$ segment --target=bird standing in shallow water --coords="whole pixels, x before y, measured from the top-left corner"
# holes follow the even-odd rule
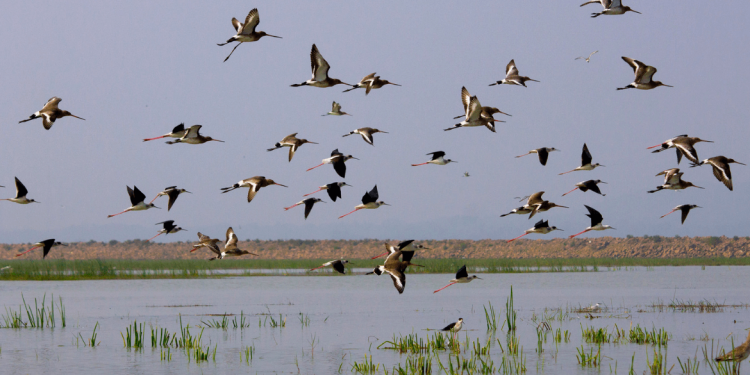
[[[33,114],[27,119],[19,121],[20,124],[41,117],[43,120],[43,125],[46,130],[49,130],[57,119],[68,116],[74,117],[83,120],[83,118],[73,115],[68,110],[59,110],[58,105],[61,100],[61,99],[57,97],[50,98],[43,108]]]
[[[232,36],[227,42],[217,44],[219,47],[236,41],[239,42],[232,50],[229,55],[225,58],[224,62],[226,62],[238,46],[245,42],[254,42],[260,40],[262,37],[267,36],[277,38],[281,38],[281,37],[268,34],[263,31],[256,32],[255,30],[259,23],[259,14],[257,8],[253,8],[249,13],[246,18],[244,23],[240,23],[236,18],[232,18],[232,23],[236,31],[236,35]]]
[[[739,346],[735,347],[732,351],[721,356],[715,358],[715,361],[719,362],[722,361],[732,361],[737,362],[740,364],[750,356],[750,331],[745,342]],[[738,369],[739,371],[739,364]]]
[[[461,330],[463,323],[463,319],[459,318],[457,322],[451,323],[445,327],[440,331],[446,332],[450,332],[454,337],[455,339],[455,335]]]

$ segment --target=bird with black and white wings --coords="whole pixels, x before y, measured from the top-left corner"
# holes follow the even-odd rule
[[[731,192],[733,189],[731,170],[729,164],[734,163],[742,165],[746,165],[746,164],[733,160],[735,159],[728,158],[724,156],[718,156],[710,158],[704,160],[699,163],[694,163],[691,167],[701,166],[702,165],[707,164],[711,165],[713,169],[713,173],[717,180],[721,181]]]

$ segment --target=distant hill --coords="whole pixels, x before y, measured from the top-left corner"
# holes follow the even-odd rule
[[[416,241],[432,249],[418,252],[417,257],[422,258],[675,258],[748,257],[750,253],[750,237],[695,237],[689,238],[650,236],[646,237],[618,238],[606,237],[591,239],[582,238],[570,239],[535,240],[521,239],[509,244],[502,240],[437,240]],[[210,257],[209,251],[204,249],[191,253],[191,242],[153,243],[140,240],[131,240],[123,242],[111,241],[107,243],[93,241],[73,243],[66,247],[53,248],[47,259],[201,259]],[[351,259],[367,258],[384,252],[383,240],[368,239],[364,240],[314,240],[240,241],[239,247],[269,259],[333,259],[343,257]],[[29,248],[31,244],[0,244],[0,259],[14,259],[17,253]],[[41,259],[41,248],[23,256],[23,259]],[[395,244],[398,240],[390,240]]]

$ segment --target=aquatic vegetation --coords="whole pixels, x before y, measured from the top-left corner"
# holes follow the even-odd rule
[[[249,365],[251,361],[252,362],[255,351],[255,347],[252,345],[244,347],[244,358],[245,363]],[[240,362],[244,361],[243,360],[243,351],[241,351],[240,354]]]
[[[506,302],[506,325],[508,328],[508,332],[512,332],[516,330],[516,318],[517,318],[513,303],[513,290],[511,285],[510,290],[510,294]]]
[[[222,320],[210,319],[207,321],[201,320],[201,323],[206,327],[211,328],[215,328],[225,330],[229,327],[229,321],[228,321],[226,313],[222,316]]]
[[[240,329],[249,328],[250,326],[249,322],[247,322],[246,317],[241,309],[240,319],[238,323],[237,318],[237,316],[234,317],[232,321],[232,328],[235,329]]]
[[[593,353],[593,346],[587,354],[583,346],[576,348],[578,353],[576,356],[579,364],[583,367],[599,367],[601,360],[601,344],[599,344],[596,354]]]
[[[300,312],[298,317],[302,327],[306,327],[310,325],[310,319],[308,314],[304,314],[301,312]]]
[[[563,331],[561,330],[563,329],[559,328],[553,333],[553,341],[556,343],[564,342],[566,343],[570,341],[570,332],[567,330]]]
[[[717,313],[724,312],[726,308],[742,308],[746,309],[750,308],[750,304],[730,304],[715,302],[704,300],[698,301],[674,299],[666,304],[662,301],[658,301],[647,306],[657,312],[677,312],[700,313]]]
[[[33,306],[27,303],[23,294],[21,295],[23,304],[19,306],[18,312],[11,309],[6,306],[6,313],[1,316],[4,323],[0,328],[55,328],[58,316],[55,312],[54,294],[48,306],[46,302],[46,292],[40,302],[35,297]],[[62,327],[66,327],[66,319],[65,308],[61,297],[59,297],[59,304],[56,306],[59,313],[59,319]],[[28,321],[23,322],[22,306]]]
[[[383,342],[377,346],[377,349],[395,350],[401,353],[417,353],[428,352],[436,350],[446,350],[450,347],[458,346],[458,342],[453,342],[452,334],[447,337],[440,333],[434,333],[433,335],[422,338],[415,334],[402,335],[398,337],[394,335],[392,340],[388,340]]]
[[[134,321],[131,328],[131,326],[126,327],[126,332],[124,335],[121,331],[121,335],[123,342],[124,347],[130,349],[130,348],[141,349],[144,347],[143,338],[145,330],[145,323],[141,323],[139,327],[137,321]]]
[[[497,322],[497,316],[495,313],[494,307],[490,301],[488,301],[489,307],[483,306],[485,314],[486,321],[487,331],[496,331],[498,327]]]
[[[662,353],[662,349],[661,345],[657,345],[653,352],[653,362],[651,362],[649,358],[648,353],[646,353],[647,366],[651,375],[664,375],[668,373],[667,365],[666,360],[666,355]]]
[[[666,346],[671,337],[671,336],[665,329],[661,329],[657,330],[654,328],[650,331],[642,329],[638,324],[636,327],[630,329],[628,338],[631,343],[642,344],[662,345]]]
[[[681,370],[682,374],[694,375],[698,375],[699,363],[700,363],[697,359],[697,357],[692,358],[692,359],[688,357],[684,364],[678,356],[677,360]]]
[[[153,348],[158,347],[167,348],[175,344],[176,340],[176,334],[170,334],[166,328],[156,329],[151,326],[151,347]]]
[[[171,361],[172,357],[171,348],[167,347],[166,349],[160,349],[160,360],[163,361]]]
[[[97,335],[96,331],[98,327],[98,322],[96,322],[95,326],[94,326],[92,334],[90,338],[91,339],[85,340],[82,336],[80,332],[79,332],[77,340],[78,343],[78,337],[83,342],[84,346],[93,347],[94,347],[100,344],[96,342]]]
[[[371,354],[369,357],[366,353],[364,356],[364,360],[362,363],[354,362],[352,366],[352,371],[361,374],[375,374],[379,372],[380,364],[374,365]]]

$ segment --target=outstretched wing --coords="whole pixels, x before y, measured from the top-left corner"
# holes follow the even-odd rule
[[[518,69],[517,69],[513,58],[507,65],[506,68],[506,77],[517,75],[518,75]]]
[[[311,64],[312,74],[313,80],[318,81],[325,81],[328,77],[328,73],[330,66],[318,50],[314,43],[310,54],[311,60]]]
[[[259,23],[259,14],[257,8],[255,8],[250,11],[245,20],[245,23],[242,25],[241,30],[238,30],[238,34],[243,34],[248,35],[254,33],[256,28]]]

